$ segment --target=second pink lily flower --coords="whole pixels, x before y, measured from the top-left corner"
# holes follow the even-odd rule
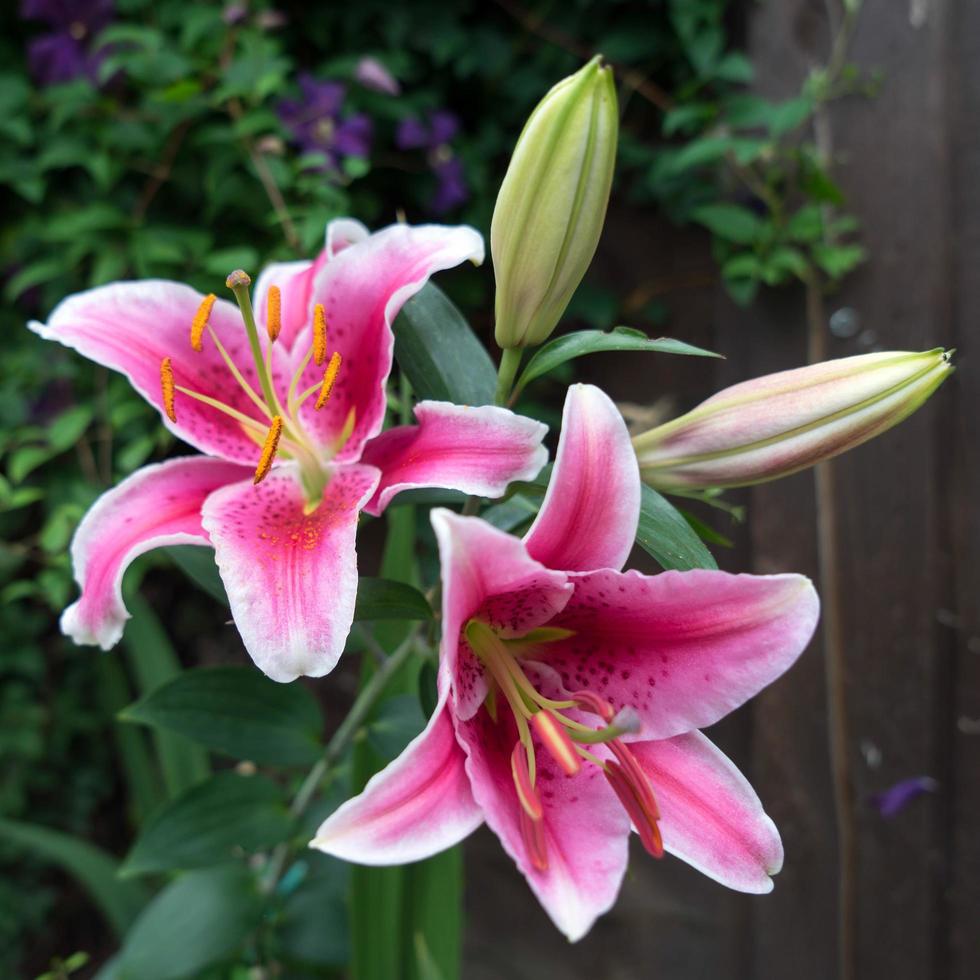
[[[640,507],[640,475],[625,425],[611,401],[595,387],[578,385],[569,390],[554,473],[539,515],[522,541],[482,521],[441,510],[432,513],[442,562],[443,611],[438,707],[424,732],[393,762],[323,824],[311,845],[348,861],[382,865],[416,861],[454,845],[486,820],[557,926],[575,941],[614,903],[626,866],[631,825],[650,854],[670,852],[727,886],[746,892],[768,892],[784,857],[778,832],[743,775],[698,729],[713,724],[782,674],[806,647],[818,618],[818,600],[809,579],[796,575],[752,576],[710,571],[668,572],[652,576],[620,571],[634,543]]]
[[[511,480],[533,478],[546,460],[543,425],[501,409],[421,401],[415,411],[418,424],[382,432],[393,347],[391,323],[403,303],[436,271],[484,257],[482,237],[469,227],[395,225],[372,235],[356,221],[337,221],[328,228],[326,248],[315,261],[275,264],[265,269],[255,288],[255,317],[226,300],[205,297],[183,284],[161,281],[115,283],[67,298],[34,330],[126,375],[177,436],[204,453],[145,467],[102,496],[83,519],[71,547],[81,597],[62,616],[62,629],[77,642],[110,647],[120,639],[127,616],[121,593],[122,574],[135,557],[153,548],[174,544],[213,545],[234,618],[248,652],[263,671],[278,681],[328,673],[341,655],[352,621],[357,584],[355,537],[360,510],[377,515],[402,488],[436,485],[496,497]]]

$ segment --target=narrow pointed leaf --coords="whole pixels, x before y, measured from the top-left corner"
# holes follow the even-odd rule
[[[265,764],[302,765],[314,763],[322,752],[321,737],[323,722],[318,703],[302,684],[277,684],[250,667],[214,667],[188,671],[124,710],[121,715],[122,720],[144,723],[160,731],[177,732],[201,744],[239,758]]]
[[[122,871],[124,875],[190,869],[218,864],[281,842],[290,835],[292,824],[279,788],[264,776],[244,776],[225,771],[188,790],[154,814],[146,824],[127,858]]]
[[[58,830],[37,825],[0,818],[0,835],[8,845],[30,851],[41,859],[54,863],[78,881],[89,893],[112,927],[118,936],[124,935],[150,896],[140,884],[121,880],[118,876],[119,863],[117,859],[91,844]]]
[[[262,902],[255,881],[244,867],[233,864],[183,874],[165,887],[142,913],[127,936],[115,975],[120,980],[175,980],[193,975],[205,967],[229,957],[258,925],[262,911]]]
[[[438,287],[430,283],[404,304],[393,325],[395,340],[394,354],[398,363],[409,379],[418,398],[446,401],[467,405],[493,404],[496,384],[496,373],[489,355],[460,312]]]
[[[712,555],[683,515],[658,492],[643,484],[641,492],[641,510],[636,542],[665,569],[688,570],[696,568],[716,569],[717,565]]]
[[[388,579],[361,577],[359,583],[354,616],[355,620],[426,620],[432,618],[432,609],[422,593],[408,584]]]
[[[617,327],[611,331],[587,330],[578,331],[558,337],[541,347],[531,358],[525,367],[517,386],[518,392],[528,384],[569,360],[589,354],[606,351],[631,351],[654,352],[711,357],[720,357],[714,353],[686,343],[668,338],[651,339],[638,330],[625,327]]]
[[[147,695],[181,674],[182,668],[167,634],[149,603],[138,592],[127,599],[132,616],[126,627],[123,641],[140,693]],[[206,753],[181,735],[158,730],[153,734],[156,751],[168,796],[173,797],[207,776],[210,771]]]

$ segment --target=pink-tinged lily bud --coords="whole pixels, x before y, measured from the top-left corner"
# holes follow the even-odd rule
[[[926,352],[883,352],[838,359],[750,380],[721,391],[685,415],[633,438],[643,480],[656,489],[670,490],[743,486],[786,476],[833,457],[868,440],[894,426],[920,407],[951,372],[951,352],[939,348]]]
[[[618,132],[618,109],[612,70],[595,58],[573,75],[556,84],[532,112],[517,143],[495,205],[491,229],[491,247],[496,283],[496,341],[503,349],[541,344],[552,332],[588,268],[597,247],[607,207],[614,167]]]

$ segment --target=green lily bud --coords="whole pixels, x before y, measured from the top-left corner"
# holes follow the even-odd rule
[[[837,359],[746,381],[717,393],[689,413],[633,438],[643,480],[656,489],[673,490],[742,486],[776,479],[799,471],[855,447],[894,426],[918,409],[951,373],[951,352],[939,348],[926,352],[882,352]]]
[[[602,66],[598,56],[573,75],[556,84],[532,112],[520,136],[497,198],[491,226],[491,250],[496,281],[496,341],[503,349],[541,344],[552,332],[589,265],[596,250],[607,207],[614,167],[618,130],[618,110],[612,70]]]

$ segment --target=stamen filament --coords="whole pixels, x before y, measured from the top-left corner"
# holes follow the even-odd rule
[[[175,385],[171,357],[164,357],[161,363],[160,372],[163,402],[165,413],[171,422],[176,423],[175,402]]]
[[[209,335],[233,377],[246,394],[266,417],[271,419],[273,414],[270,409],[241,373],[233,361],[213,329],[208,326]]]
[[[202,341],[205,328],[208,324],[211,313],[216,300],[216,294],[208,294],[200,304],[192,320],[190,331],[190,345],[195,352],[200,353],[203,349]]]
[[[259,433],[262,439],[265,435],[266,429],[259,421],[237,410],[214,398],[202,394],[180,385],[175,385],[175,390],[212,407],[236,420],[243,426]]]
[[[283,427],[283,419],[278,415],[273,418],[253,480],[254,485],[259,484],[268,474],[272,467],[276,454]]]
[[[287,395],[287,409],[290,416],[295,417],[300,404],[296,400],[296,393],[298,385],[313,356],[312,347],[305,355],[299,366],[291,379]],[[310,393],[317,390],[319,384],[313,386],[309,389]]]

